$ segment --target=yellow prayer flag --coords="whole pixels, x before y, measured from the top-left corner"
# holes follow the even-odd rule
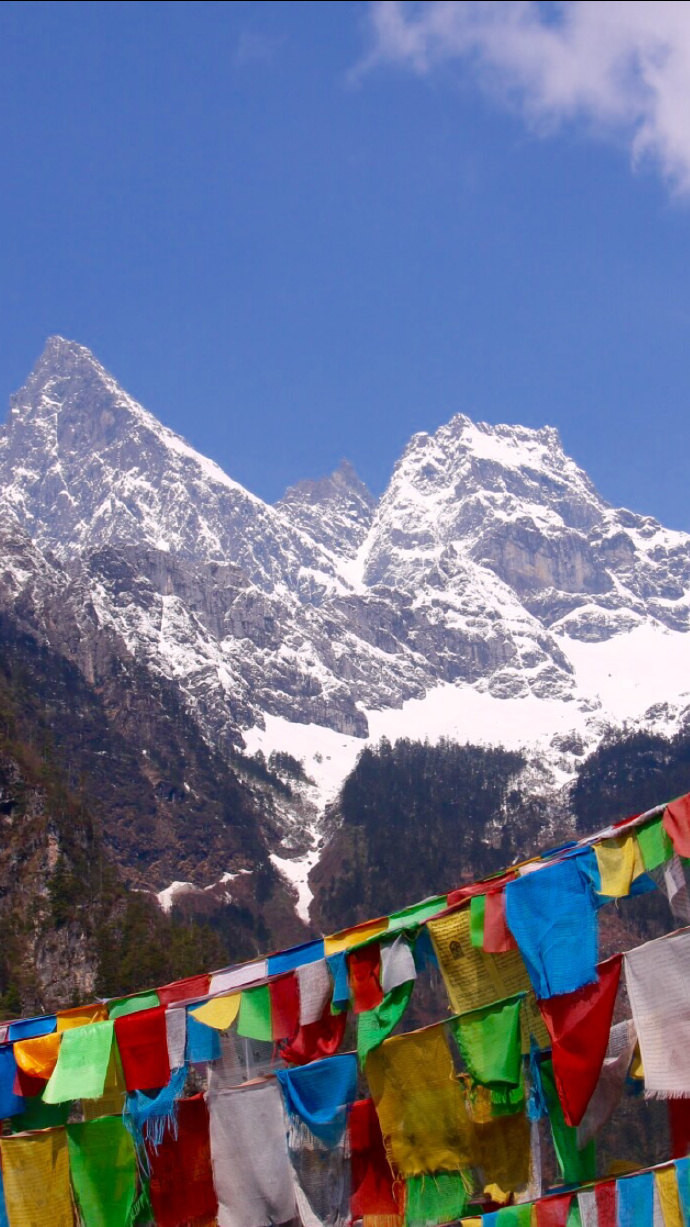
[[[31,1224],[48,1223],[53,1227],[72,1227],[74,1223],[70,1187],[67,1139],[64,1129],[50,1129],[28,1136],[16,1136],[0,1140],[5,1201],[9,1224],[13,1227],[27,1227]]]
[[[633,880],[645,872],[642,856],[635,834],[631,833],[625,836],[602,841],[594,845],[594,849],[601,878],[600,893],[605,896],[616,898],[628,896]]]
[[[683,1227],[684,1221],[680,1205],[675,1168],[672,1164],[653,1172],[665,1227]]]
[[[519,951],[511,951],[501,954],[491,954],[472,946],[470,932],[470,909],[463,907],[445,916],[427,921],[427,927],[432,939],[453,1011],[460,1014],[475,1010],[524,991],[527,995],[523,1019],[525,1023],[522,1040],[523,1052],[529,1052],[531,1032],[540,1048],[550,1047],[551,1041],[536,1002],[527,970]]]
[[[16,1063],[22,1071],[33,1077],[48,1080],[57,1062],[61,1037],[57,1031],[50,1034],[15,1042],[13,1047]]]
[[[439,1024],[423,1030],[388,1039],[367,1056],[366,1075],[379,1120],[389,1163],[396,1176],[409,1177],[442,1170],[455,1171],[474,1165],[476,1158],[475,1131],[467,1113],[464,1095],[456,1076],[443,1025]]]
[[[190,1011],[191,1015],[200,1022],[215,1029],[223,1031],[230,1027],[237,1017],[240,1006],[242,993],[235,993],[230,995],[214,998],[203,1005]]]
[[[107,1020],[108,1016],[107,1006],[102,1003],[94,1003],[94,1004],[73,1009],[62,1011],[57,1014],[57,1032],[61,1033],[69,1029]]]
[[[325,937],[324,942],[325,955],[327,956],[346,951],[367,941],[386,931],[388,927],[388,917],[383,917],[359,926],[340,931],[333,935]]]
[[[629,1072],[630,1076],[639,1080],[644,1080],[644,1069],[639,1044],[639,1042],[635,1048]]]
[[[104,1116],[121,1115],[124,1107],[127,1090],[117,1043],[113,1043],[110,1055],[102,1097],[95,1099],[81,1099],[84,1120],[93,1121]]]

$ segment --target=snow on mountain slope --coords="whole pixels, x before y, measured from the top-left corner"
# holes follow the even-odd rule
[[[573,770],[579,752],[594,745],[607,724],[636,719],[669,728],[684,718],[690,695],[684,667],[690,643],[690,537],[628,511],[611,508],[563,448],[556,430],[479,424],[460,414],[434,433],[413,436],[378,504],[346,463],[327,479],[299,482],[273,507],[262,502],[162,425],[123,391],[87,349],[52,337],[0,432],[0,479],[17,528],[50,568],[51,552],[82,586],[91,616],[151,668],[174,682],[207,739],[222,749],[245,741],[248,751],[282,749],[302,758],[314,784],[306,789],[315,814],[333,794],[366,738],[439,736],[540,747],[558,782]],[[28,598],[17,566],[1,595],[7,604]]]

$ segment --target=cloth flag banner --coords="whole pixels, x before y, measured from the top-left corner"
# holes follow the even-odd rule
[[[103,1096],[113,1044],[114,1024],[112,1019],[65,1031],[62,1035],[57,1063],[44,1092],[44,1102],[54,1104],[76,1099],[98,1099]]]
[[[236,1019],[239,1012],[241,996],[240,992],[224,996],[214,998],[203,1005],[190,1010],[190,1016],[207,1026],[223,1031],[228,1029]]]
[[[389,1039],[368,1055],[366,1066],[366,1075],[379,1119],[389,1161],[397,1174],[406,1177],[444,1170],[456,1171],[471,1165],[474,1154],[474,1134],[460,1086],[455,1076],[451,1055],[442,1024],[422,1031]]]
[[[126,1083],[127,1091],[148,1090],[165,1086],[170,1080],[165,1007],[159,1007],[119,1017],[114,1022],[116,1037]]]
[[[340,1143],[346,1127],[348,1107],[354,1102],[357,1083],[357,1062],[354,1054],[344,1054],[291,1070],[276,1070],[276,1077],[280,1084],[289,1115],[298,1117],[316,1137],[328,1145],[335,1146]]]
[[[69,1174],[69,1161],[66,1135],[64,1129],[53,1129],[30,1136],[19,1136],[0,1139],[0,1150],[7,1217],[10,1227],[37,1227],[40,1223],[54,1227],[74,1227]]]
[[[601,882],[599,893],[610,898],[629,896],[633,882],[645,872],[645,865],[635,832],[629,834],[597,843],[594,849]]]
[[[321,1017],[330,999],[331,993],[331,981],[326,960],[322,958],[297,969],[297,975],[299,986],[300,1013],[299,1020],[300,1026],[308,1025],[317,1022]]]
[[[353,1102],[348,1121],[352,1176],[351,1203],[351,1214],[353,1219],[374,1215],[378,1216],[399,1215],[400,1207],[394,1194],[393,1176],[386,1155],[377,1114],[373,1100],[367,1099]]]
[[[580,1124],[598,1081],[608,1046],[613,1014],[621,973],[622,955],[616,955],[598,966],[596,982],[564,996],[552,997],[540,1002],[540,1007],[552,1041],[553,1070],[565,1120],[568,1125],[575,1126]]]
[[[690,932],[679,932],[647,943],[625,954],[626,981],[641,1052],[645,1082],[645,1092],[648,1097],[670,1098],[690,1096]]]
[[[690,858],[690,793],[678,798],[665,807],[663,818],[663,827],[673,844],[674,849],[678,856]]]
[[[627,1074],[630,1068],[637,1042],[633,1020],[626,1020],[611,1027],[606,1055],[596,1087],[588,1104],[581,1122],[578,1126],[577,1143],[580,1149],[592,1140],[611,1116],[621,1099]]]
[[[104,1117],[95,1121],[78,1123],[66,1127],[71,1179],[81,1217],[88,1227],[129,1227],[136,1198],[137,1182],[136,1158],[132,1138],[120,1117]]]
[[[596,980],[597,940],[597,924],[592,882],[596,875],[596,860],[591,848],[511,881],[505,887],[507,924],[516,940],[538,999],[572,992]]]
[[[218,1201],[218,1227],[264,1227],[268,1224],[284,1224],[296,1216],[296,1205],[293,1176],[287,1146],[287,1125],[278,1084],[274,1079],[209,1094],[210,1142],[215,1189]]]
[[[147,1148],[150,1171],[150,1198],[157,1227],[179,1227],[180,1223],[214,1220],[217,1212],[217,1201],[213,1180],[210,1146],[208,1109],[203,1096],[198,1095],[178,1102],[177,1133],[167,1130],[158,1146]]]
[[[414,981],[409,981],[399,985],[388,993],[377,1008],[367,1012],[359,1014],[357,1030],[357,1053],[360,1063],[364,1066],[368,1054],[381,1044],[389,1036],[405,1014],[414,988]]]
[[[520,1016],[524,995],[520,995],[456,1018],[450,1025],[470,1075],[475,1081],[492,1088],[517,1087],[521,1081],[521,1039]]]

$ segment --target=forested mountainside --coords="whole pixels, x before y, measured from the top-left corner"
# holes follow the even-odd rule
[[[94,995],[121,992],[250,956],[272,944],[299,939],[305,930],[295,916],[288,890],[271,865],[261,833],[261,817],[249,789],[209,749],[159,681],[119,669],[99,694],[72,663],[0,615],[0,815],[3,836],[0,854],[0,915],[4,940],[0,957],[0,992],[5,1013],[57,1008]],[[172,916],[165,916],[146,882],[168,881],[168,864],[188,869],[190,877],[208,876],[213,865],[218,879],[215,889],[182,897]],[[218,860],[235,871],[220,874]]]
[[[573,785],[556,798],[526,788],[523,758],[515,752],[446,742],[436,745],[403,740],[364,750],[330,814],[332,830],[311,880],[315,895],[314,916],[321,928],[335,930],[349,923],[395,910],[411,902],[493,873],[559,842],[593,831],[690,790],[690,732],[685,730],[670,738],[638,732],[610,732],[599,748],[582,762]],[[637,910],[643,918],[649,909],[637,899]]]

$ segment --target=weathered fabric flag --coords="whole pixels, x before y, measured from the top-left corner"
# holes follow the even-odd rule
[[[690,932],[680,932],[651,941],[625,954],[626,980],[644,1068],[645,1092],[648,1097],[668,1098],[690,1096]]]
[[[104,1117],[98,1120],[67,1125],[67,1137],[71,1179],[81,1217],[88,1227],[129,1227],[137,1191],[137,1170],[133,1140],[120,1117]]]

